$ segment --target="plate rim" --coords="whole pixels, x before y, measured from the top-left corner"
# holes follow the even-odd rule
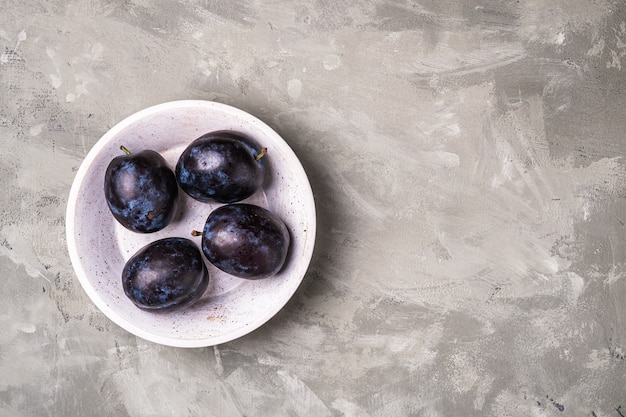
[[[66,241],[70,259],[75,274],[88,297],[105,316],[121,328],[138,337],[159,344],[173,347],[192,348],[214,346],[238,339],[256,330],[272,319],[292,298],[304,279],[310,265],[315,245],[317,229],[317,216],[313,191],[307,174],[300,160],[284,138],[267,124],[252,114],[231,105],[213,101],[189,99],[169,101],[147,107],[125,117],[104,133],[95,143],[82,161],[72,181],[66,209]],[[296,163],[295,167],[301,180],[297,183],[305,188],[304,193],[308,201],[303,201],[303,206],[308,209],[307,241],[304,246],[303,256],[298,262],[306,262],[303,269],[304,273],[290,287],[289,293],[285,295],[284,303],[280,302],[265,315],[242,326],[233,332],[224,335],[196,339],[174,338],[156,335],[143,329],[124,318],[99,297],[95,288],[91,284],[83,267],[79,250],[75,239],[76,231],[75,225],[77,217],[75,207],[86,176],[97,157],[107,144],[128,126],[146,117],[167,110],[180,109],[188,107],[201,107],[232,114],[240,118],[246,119],[260,129],[273,135],[284,144]]]

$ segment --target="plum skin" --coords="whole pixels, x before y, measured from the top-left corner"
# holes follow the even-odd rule
[[[138,308],[148,311],[158,311],[163,312],[176,310],[189,306],[198,301],[207,289],[209,282],[209,274],[200,251],[194,242],[186,238],[174,237],[168,237],[149,243],[134,254],[126,263],[122,272],[122,284],[125,294]]]
[[[106,170],[104,183],[105,197],[108,206],[115,219],[126,228],[137,233],[151,233],[161,230],[171,223],[175,215],[177,206],[178,188],[174,174],[160,154],[151,150],[144,150],[137,153],[115,157],[109,164]]]
[[[266,209],[256,205],[241,203],[223,205],[211,212],[206,220],[202,235],[202,250],[207,259],[219,269],[229,274],[240,278],[251,279],[257,279],[269,277],[279,272],[285,263],[290,243],[290,236],[287,228],[283,221],[274,213]]]
[[[238,133],[230,131],[215,131],[203,135],[191,142],[181,154],[175,168],[175,176],[182,190],[191,197],[202,202],[234,203],[242,200],[252,195],[262,186],[265,176],[265,162],[263,157],[257,160],[260,151],[252,140]]]

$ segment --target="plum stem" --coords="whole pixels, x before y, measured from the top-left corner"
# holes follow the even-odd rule
[[[121,145],[120,148],[125,154],[126,152],[126,155],[131,155],[131,152],[123,145]]]
[[[263,147],[260,152],[255,158],[256,161],[258,161],[262,158],[267,154],[267,148],[265,147]]]
[[[195,230],[192,230],[191,233],[191,235],[196,237],[198,236],[202,236],[203,234],[203,232]]]

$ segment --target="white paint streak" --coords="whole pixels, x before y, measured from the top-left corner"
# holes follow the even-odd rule
[[[32,126],[29,130],[29,132],[31,136],[38,136],[43,130],[43,128],[47,125],[43,124],[38,124],[34,126]]]
[[[63,83],[59,75],[57,74],[49,74],[50,81],[54,89],[58,89]]]
[[[296,415],[309,415],[322,417],[325,416],[332,416],[332,413],[324,403],[307,384],[296,376],[283,370],[280,370],[276,373],[283,383],[282,388],[286,396],[290,397],[291,407]]]
[[[29,324],[22,324],[18,326],[19,331],[20,331],[27,334],[31,334],[35,333],[37,329],[35,325],[33,324],[27,323]]]
[[[565,33],[561,32],[555,36],[554,43],[558,45],[560,45],[564,44],[565,38]]]
[[[483,372],[477,367],[478,364],[475,358],[471,357],[469,353],[464,351],[457,351],[451,358],[451,364],[449,371],[452,378],[450,378],[450,382],[454,390],[459,393],[466,393],[473,389],[480,380],[480,376]]]
[[[610,357],[605,353],[601,352],[597,349],[593,349],[588,357],[588,361],[585,365],[585,368],[594,370],[598,370],[605,369],[610,363]]]
[[[435,151],[433,152],[426,152],[424,156],[427,161],[434,165],[444,168],[455,168],[460,166],[460,156],[455,153],[443,151]]]
[[[302,82],[297,79],[293,79],[288,82],[287,86],[287,90],[289,97],[293,100],[295,100],[299,98],[301,94],[302,90]]]
[[[55,68],[55,73],[50,73],[49,75],[50,81],[54,89],[58,89],[63,83],[61,75],[61,64],[58,58],[57,59],[57,54],[55,50],[51,47],[46,47],[46,53],[52,62]]]
[[[358,405],[354,403],[342,398],[338,398],[332,402],[331,407],[336,410],[340,413],[342,417],[366,417],[371,416],[365,410]]]
[[[579,299],[583,292],[584,288],[584,279],[579,275],[573,272],[566,273],[570,281],[570,285],[569,300],[570,304],[576,305]]]
[[[452,123],[446,126],[451,136],[459,136],[461,133],[461,129],[458,123]]]
[[[212,75],[216,67],[214,63],[213,64],[203,59],[199,59],[196,64],[196,68],[198,68],[204,76],[209,77]]]
[[[616,272],[616,268],[613,268],[608,274],[606,280],[605,278],[605,283],[608,285],[612,285],[619,281],[619,280],[624,278],[624,274],[617,271]]]
[[[25,231],[14,225],[5,225],[1,231],[1,235],[4,236],[11,245],[11,250],[4,246],[0,246],[0,255],[6,255],[15,265],[22,265],[29,276],[33,278],[40,278],[50,283],[50,280],[41,272],[44,268],[36,258],[32,247],[24,237]]]
[[[622,69],[622,67],[620,55],[618,51],[611,50],[611,59],[606,63],[606,67],[610,69],[611,68],[617,69],[618,71]]]
[[[323,66],[325,70],[331,71],[337,69],[341,64],[341,60],[339,56],[332,54],[330,54],[325,57],[323,61]]]
[[[213,348],[215,360],[215,370],[217,375],[222,376],[223,376],[224,370],[222,360],[221,353],[218,347],[219,346],[214,346]]]
[[[591,48],[587,51],[587,55],[592,56],[600,56],[603,52],[605,48],[605,41],[604,39],[600,39],[594,44],[592,48]]]

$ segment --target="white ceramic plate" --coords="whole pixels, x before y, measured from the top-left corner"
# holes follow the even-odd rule
[[[243,111],[227,105],[206,101],[185,100],[161,104],[136,113],[117,124],[96,143],[80,166],[70,191],[66,217],[66,229],[69,254],[79,281],[95,305],[116,324],[137,336],[159,344],[181,347],[204,347],[224,343],[245,335],[263,325],[287,303],[303,279],[313,252],[316,227],[315,207],[311,188],[305,172],[293,151],[279,135],[263,122]],[[161,231],[149,234],[136,234],[119,225],[109,211],[104,196],[104,173],[109,162],[120,154],[120,144],[134,152],[150,149],[160,152],[173,170],[180,154],[190,142],[207,132],[224,129],[240,131],[269,149],[266,162],[269,167],[264,188],[245,201],[263,206],[278,214],[286,224],[291,233],[291,246],[286,264],[279,274],[267,279],[252,281],[233,277],[218,270],[205,260],[210,276],[209,288],[199,303],[191,308],[169,313],[153,313],[140,310],[125,296],[121,282],[121,272],[126,261],[139,249],[151,241],[168,236],[190,237],[200,247],[201,238],[190,236],[193,229],[201,230],[209,213],[221,204],[199,203],[180,191],[179,211],[173,222]]]

